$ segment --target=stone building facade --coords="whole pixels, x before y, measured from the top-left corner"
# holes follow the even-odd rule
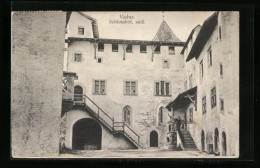
[[[188,118],[192,118],[192,123],[188,124],[187,128],[196,145],[197,149],[218,155],[225,156],[230,156],[239,157],[239,12],[216,12],[205,21],[200,29],[196,39],[190,49],[184,47],[184,57],[186,61],[185,65],[190,69],[195,65],[194,70],[195,77],[197,76],[194,85],[197,91],[196,96],[193,100],[195,104],[191,101],[181,107],[177,107],[174,103],[176,100],[168,104],[167,108],[177,114],[184,109],[185,112],[180,113],[182,117],[186,114]],[[192,117],[188,116],[190,115],[191,108],[193,108]],[[182,101],[187,100],[183,97]],[[189,38],[187,42],[189,44]]]
[[[72,12],[68,27],[66,38],[67,48],[64,61],[66,66],[64,69],[70,72],[76,72],[79,78],[75,82],[75,87],[80,88],[82,94],[84,94],[88,97],[110,116],[114,118],[114,121],[120,122],[124,121],[140,138],[139,147],[144,148],[156,147],[161,148],[167,148],[167,123],[169,119],[168,112],[164,107],[183,90],[184,62],[183,54],[181,52],[184,45],[172,31],[166,22],[163,20],[153,40],[149,41],[116,39],[105,39],[99,37],[96,20],[80,12]],[[73,144],[71,135],[73,131],[73,124],[78,120],[87,116],[80,116],[80,112],[68,111],[67,114],[76,119],[67,123],[72,123],[67,126],[67,137],[65,141],[65,146],[71,149]],[[106,140],[106,136],[102,138],[102,149],[116,149],[121,147],[110,147],[111,142]],[[81,20],[79,22],[74,20]]]

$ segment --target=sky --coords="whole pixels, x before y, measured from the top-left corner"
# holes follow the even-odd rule
[[[134,40],[152,40],[154,37],[164,17],[164,19],[170,27],[175,35],[182,41],[185,42],[193,28],[197,26],[198,24],[202,25],[207,18],[214,13],[214,11],[210,12],[210,11],[205,12],[205,11],[201,12],[195,11],[197,12],[174,12],[170,11],[170,12],[166,11],[162,12],[135,12],[125,11],[123,12],[83,12],[86,14],[96,19],[98,24],[99,34],[99,38],[123,39]],[[117,24],[113,21],[124,21],[125,19],[120,17],[121,15],[128,16],[132,16],[125,20],[130,21],[132,20],[133,25],[132,23],[125,24]],[[144,24],[135,24],[139,20],[144,20]]]

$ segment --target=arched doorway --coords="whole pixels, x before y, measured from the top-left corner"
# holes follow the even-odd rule
[[[74,101],[82,101],[83,99],[83,90],[81,86],[78,85],[74,87]]]
[[[158,147],[158,133],[156,131],[152,131],[150,134],[150,147]]]
[[[72,149],[77,150],[100,150],[101,148],[102,133],[102,129],[98,122],[93,119],[89,118],[85,118],[78,120],[73,126],[73,134],[72,145]]]
[[[205,137],[204,130],[202,130],[201,133],[201,150],[204,151],[205,151]]]
[[[223,130],[222,135],[222,155],[225,156],[226,156],[227,145],[226,144],[226,134]]]
[[[218,142],[219,144],[219,132],[217,128],[215,128],[214,139],[214,145],[215,153],[218,153],[219,151]]]
[[[131,123],[131,111],[132,111],[131,107],[127,105],[127,107],[126,105],[123,109],[123,121],[128,125],[132,124]]]

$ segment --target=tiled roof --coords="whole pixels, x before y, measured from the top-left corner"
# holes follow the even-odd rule
[[[92,21],[92,25],[93,33],[94,38],[99,38],[99,34],[97,20],[94,18],[81,12],[76,12],[88,19]]]
[[[165,107],[170,111],[171,108],[175,109],[173,110],[179,109],[185,107],[191,103],[191,100],[187,97],[188,95],[192,97],[194,102],[196,102],[197,92],[197,86],[194,87],[181,93],[171,102]]]
[[[163,20],[154,38],[153,37],[153,41],[160,41],[175,42],[182,42],[173,32],[169,26],[166,22],[166,21]]]
[[[214,30],[214,29],[217,24],[217,22],[218,12],[216,12],[207,19],[204,22],[196,39],[192,47],[186,60],[186,62],[187,62],[193,58],[195,57],[197,59],[199,56],[206,43]]]
[[[197,27],[200,27],[201,29],[201,25],[198,25],[194,28],[193,28],[187,40],[186,41],[186,42],[181,52],[181,54],[184,54],[184,50],[186,49],[189,42],[192,37],[192,36],[194,33]]]

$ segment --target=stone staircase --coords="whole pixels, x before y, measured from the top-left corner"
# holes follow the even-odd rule
[[[86,111],[94,118],[98,121],[109,130],[110,130],[113,135],[115,136],[122,135],[128,140],[137,148],[139,148],[139,140],[140,138],[135,131],[134,131],[124,122],[115,122],[113,117],[110,116],[105,112],[94,102],[88,97],[86,95],[82,95],[83,99],[80,101],[74,101],[74,108],[79,108],[85,111]]]
[[[185,151],[198,151],[198,150],[193,139],[190,134],[189,131],[183,130],[179,131],[179,132],[181,135],[181,137],[183,145]]]

